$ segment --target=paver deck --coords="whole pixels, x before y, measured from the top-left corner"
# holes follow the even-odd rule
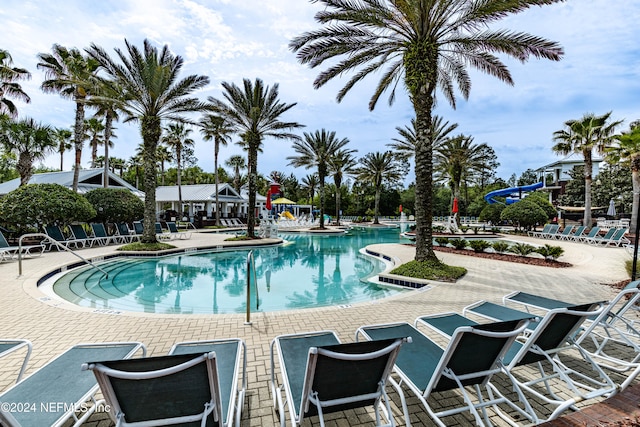
[[[579,302],[612,298],[616,292],[604,284],[627,279],[623,263],[630,257],[623,248],[602,248],[568,242],[551,242],[566,249],[562,259],[573,264],[571,268],[559,269],[511,263],[443,253],[437,254],[445,263],[467,267],[469,273],[455,284],[441,284],[382,300],[343,307],[335,307],[252,314],[252,325],[244,325],[245,317],[241,314],[203,315],[164,315],[137,313],[110,314],[104,310],[80,309],[50,297],[37,288],[36,283],[47,272],[77,261],[73,254],[49,252],[38,258],[24,260],[23,275],[18,277],[17,261],[0,263],[0,337],[5,338],[25,338],[33,341],[34,349],[26,374],[28,375],[73,344],[84,342],[139,340],[146,344],[150,355],[164,355],[177,341],[238,337],[246,341],[248,352],[248,393],[241,426],[269,426],[280,424],[273,408],[269,386],[269,344],[272,338],[280,334],[327,329],[335,330],[343,342],[353,342],[356,328],[365,324],[399,321],[412,322],[417,316],[446,311],[460,311],[464,306],[480,299],[499,301],[504,294],[516,290],[542,294],[554,298]],[[371,426],[372,415],[364,410],[330,416],[328,426]],[[222,244],[227,234],[194,233],[191,239],[171,241],[178,247],[214,246]],[[406,262],[414,257],[414,249],[404,244],[373,245],[373,250],[390,256],[399,262]],[[0,391],[8,388],[15,379],[15,368],[7,358],[0,367]],[[413,426],[433,425],[415,399],[409,399]],[[115,252],[116,246],[80,250],[80,255],[89,258]],[[93,427],[113,426],[106,414],[95,414],[86,425]],[[518,237],[519,241],[542,243],[534,238]],[[396,404],[396,422],[405,425]],[[459,417],[459,425],[469,425],[469,421]]]

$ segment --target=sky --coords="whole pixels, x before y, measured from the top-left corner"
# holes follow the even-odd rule
[[[306,126],[298,134],[324,129],[336,132],[337,138],[348,138],[358,158],[370,152],[386,151],[391,140],[398,137],[396,128],[408,125],[413,114],[406,91],[399,87],[392,107],[382,96],[374,111],[369,111],[368,104],[379,76],[362,81],[338,104],[335,95],[351,76],[343,76],[317,90],[311,85],[321,68],[311,69],[299,63],[287,45],[294,36],[320,28],[313,18],[322,6],[305,0],[69,0],[0,0],[0,49],[9,50],[15,66],[25,68],[32,73],[32,79],[20,83],[31,98],[31,104],[17,103],[20,117],[30,117],[52,126],[70,128],[74,119],[74,103],[55,94],[45,94],[39,89],[45,75],[36,67],[38,53],[50,53],[53,44],[83,49],[94,43],[115,55],[114,48],[125,49],[124,39],[140,47],[146,38],[159,48],[166,44],[174,54],[182,56],[185,61],[181,76],[195,74],[209,76],[211,83],[195,95],[203,101],[209,96],[222,99],[221,83],[225,81],[241,85],[243,78],[262,79],[268,86],[278,83],[281,102],[298,104],[281,117],[283,121],[296,121]],[[472,136],[476,144],[485,143],[495,149],[500,165],[496,174],[505,180],[530,168],[535,169],[560,159],[552,151],[554,131],[562,129],[565,121],[580,118],[586,113],[603,114],[612,110],[612,119],[625,121],[620,130],[627,130],[631,121],[640,119],[640,14],[640,0],[570,0],[550,6],[536,7],[498,22],[491,27],[526,32],[559,42],[566,52],[561,62],[531,59],[524,64],[501,56],[512,74],[515,85],[510,86],[490,76],[471,70],[472,85],[469,100],[464,100],[459,93],[455,111],[441,95],[434,113],[459,126],[454,133]],[[275,170],[301,178],[315,170],[289,167],[287,157],[296,155],[289,141],[266,139],[258,161],[258,171],[265,175]],[[141,141],[138,125],[117,123],[115,146],[109,155],[129,160]],[[198,165],[205,171],[214,172],[213,143],[203,141],[196,128],[192,133]],[[243,150],[233,143],[220,149],[220,163]],[[59,168],[59,154],[52,154],[44,163],[50,167]],[[90,147],[83,149],[82,167],[90,167]],[[70,170],[73,161],[71,151],[64,157],[64,170]],[[414,181],[413,171],[408,171],[405,183]]]

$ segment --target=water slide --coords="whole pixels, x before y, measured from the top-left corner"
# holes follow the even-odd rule
[[[523,198],[523,193],[530,192],[543,187],[543,182],[539,182],[537,183],[525,186],[514,187],[508,188],[492,191],[486,194],[483,198],[490,204],[501,203],[509,205],[518,201]],[[495,197],[505,197],[505,202],[495,199]]]
[[[286,211],[285,211],[280,214],[280,215],[285,218],[289,220],[296,220],[296,217],[291,214],[290,212]]]

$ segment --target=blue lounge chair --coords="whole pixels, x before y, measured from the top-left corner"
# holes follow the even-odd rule
[[[590,237],[584,239],[582,242],[590,244],[595,245],[605,242],[607,242],[613,237],[617,230],[616,228],[611,228],[602,236],[601,237],[598,233],[593,237],[588,238]]]
[[[602,227],[596,226],[591,228],[591,229],[587,235],[578,236],[573,238],[572,240],[578,242],[584,243],[593,238],[594,238],[599,235],[601,228]]]
[[[574,229],[574,225],[567,225],[569,226],[565,226],[562,232],[558,232],[550,236],[550,238],[560,240],[570,237]]]
[[[45,249],[45,244],[33,245],[28,245],[14,246],[10,245],[0,230],[0,260],[10,259],[18,255],[19,252],[21,256],[40,256]]]
[[[94,396],[98,389],[98,385],[94,376],[89,372],[84,372],[80,369],[85,362],[98,359],[127,359],[140,350],[145,353],[144,345],[137,342],[122,343],[109,343],[79,344],[72,347],[0,395],[0,421],[4,426],[17,427],[34,427],[61,426],[73,418],[73,426],[79,426],[91,416],[94,411],[103,406],[101,402],[96,402]],[[88,404],[89,399],[93,401],[93,405]],[[29,404],[28,410],[24,405]]]
[[[537,377],[527,381],[518,380],[518,385],[529,394],[555,408],[552,413],[546,416],[539,416],[538,422],[553,420],[568,408],[575,408],[576,403],[603,396],[609,397],[619,391],[618,387],[589,354],[574,338],[587,317],[600,315],[604,309],[603,302],[598,302],[566,307],[556,308],[547,312],[530,332],[529,336],[521,342],[516,342],[513,349],[505,355],[504,362],[512,373],[520,367],[533,365],[537,367]],[[517,314],[517,310],[505,310],[503,306],[483,301],[465,307],[464,313],[473,313],[492,320],[513,319]],[[555,391],[560,385],[563,389],[562,396]],[[528,312],[520,312],[522,316],[530,316]],[[544,386],[545,393],[540,391],[540,386]]]
[[[523,332],[527,324],[526,320],[480,325],[467,321],[451,325],[453,330],[445,350],[413,326],[405,322],[388,324],[363,326],[356,331],[356,338],[360,335],[368,339],[382,339],[401,336],[409,336],[411,343],[402,347],[395,364],[395,372],[399,378],[398,382],[392,377],[390,381],[400,395],[405,416],[407,412],[407,405],[400,385],[403,384],[411,390],[423,405],[431,418],[441,427],[451,424],[441,419],[454,415],[469,412],[477,425],[486,426],[494,425],[488,416],[487,409],[491,408],[499,417],[512,426],[518,425],[517,421],[512,418],[498,406],[501,405],[532,422],[536,421],[535,414],[513,377],[504,367],[501,360],[506,351],[510,348],[519,334]],[[489,381],[495,374],[503,374],[520,401],[520,406],[514,403],[511,397],[507,397]],[[454,390],[460,392],[460,398],[454,399],[450,394],[446,394],[448,408],[437,412],[429,401],[435,399],[434,394]],[[410,426],[410,420],[406,418],[406,423]]]
[[[143,223],[140,221],[134,221],[133,223],[135,235],[137,235],[139,236],[143,234],[144,230]]]
[[[104,246],[113,243],[119,243],[119,236],[112,236],[108,234],[104,224],[100,223],[90,223],[95,238],[97,243]]]
[[[528,235],[532,237],[540,237],[541,234],[548,234],[552,226],[552,224],[545,224],[542,230],[541,231],[537,231],[533,230],[527,232]]]
[[[155,222],[155,227],[156,237],[161,240],[170,240],[174,238],[175,236],[171,233],[169,231],[165,231],[162,226],[160,222]]]
[[[318,415],[320,426],[325,427],[324,414],[349,409],[371,406],[375,408],[376,426],[395,426],[391,418],[387,424],[382,424],[378,406],[383,405],[386,414],[391,417],[389,399],[385,390],[386,384],[401,346],[405,340],[396,336],[391,339],[358,343],[342,344],[335,333],[331,331],[319,331],[307,333],[277,336],[271,343],[271,386],[272,394],[281,422],[281,427],[285,426],[285,407],[288,407],[291,425],[295,427],[300,425],[305,417]],[[275,356],[276,349],[282,375],[282,385],[278,385],[275,373]],[[283,400],[282,393],[283,389],[285,396]]]
[[[110,414],[118,427],[173,425],[228,426],[239,425],[246,384],[246,355],[242,366],[240,354],[244,354],[244,343],[238,339],[180,343],[175,345],[168,356],[86,363],[83,368],[93,370],[107,403],[111,409]],[[239,399],[238,382],[241,366],[243,378]],[[240,400],[237,410],[234,405]]]
[[[130,230],[128,224],[123,222],[115,223],[117,235],[121,243],[125,244],[133,242],[135,240],[139,240],[139,236]]]
[[[26,340],[0,339],[0,358],[7,356],[23,348],[26,348],[26,353],[21,366],[16,382],[20,381],[23,375],[27,365],[32,349],[32,345],[30,341]]]
[[[183,232],[179,231],[175,222],[168,222],[166,223],[170,233],[176,238],[183,239],[188,239],[191,237],[191,233],[187,231],[183,231]]]
[[[94,243],[100,244],[100,239],[97,239],[88,235],[82,225],[78,224],[71,224],[69,227],[74,239],[81,241],[83,241],[85,246],[88,245],[92,247]]]
[[[573,229],[573,232],[568,235],[560,237],[560,240],[573,241],[581,237],[586,229],[586,226],[578,226]]]

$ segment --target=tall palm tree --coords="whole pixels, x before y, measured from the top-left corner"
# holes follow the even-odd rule
[[[404,83],[415,111],[416,132],[415,169],[416,261],[436,260],[432,240],[432,144],[431,125],[436,92],[439,87],[447,100],[455,109],[456,99],[454,90],[457,85],[463,97],[467,99],[471,86],[467,66],[494,76],[507,83],[513,84],[510,72],[495,54],[501,53],[525,62],[530,56],[559,60],[563,54],[562,48],[556,43],[521,32],[487,29],[490,24],[534,6],[557,3],[563,0],[526,0],[514,1],[492,0],[403,0],[316,0],[325,7],[314,16],[323,27],[296,37],[290,43],[290,48],[295,51],[300,62],[316,67],[328,61],[329,67],[320,73],[314,82],[314,87],[318,88],[335,78],[350,72],[355,73],[337,94],[338,103],[359,82],[371,74],[381,73],[381,77],[369,103],[371,111],[383,93],[390,89],[389,103],[393,102],[398,84]]]
[[[239,194],[241,186],[241,176],[240,171],[246,169],[247,165],[246,166],[246,161],[244,157],[240,155],[233,155],[228,159],[226,160],[225,165],[232,168],[234,172],[233,187]]]
[[[85,105],[87,98],[91,93],[93,82],[93,76],[98,67],[98,63],[93,59],[83,55],[81,51],[75,48],[69,49],[55,43],[52,48],[52,54],[44,53],[39,53],[37,68],[44,71],[46,79],[41,85],[41,89],[46,93],[58,93],[64,98],[72,99],[76,103],[74,133],[75,162],[72,190],[77,192],[79,172],[81,165],[81,158],[84,139],[84,127]]]
[[[30,98],[17,81],[30,79],[31,75],[26,69],[14,67],[11,55],[7,50],[0,49],[0,114],[6,114],[12,117],[17,117],[17,109],[13,101],[8,97],[19,99],[29,104]]]
[[[317,173],[307,175],[301,179],[303,189],[306,189],[309,195],[310,203],[311,207],[311,211],[313,214],[313,202],[315,195],[316,190],[319,185],[319,181]]]
[[[190,75],[182,79],[178,78],[183,65],[182,57],[172,54],[166,44],[160,51],[145,39],[142,50],[125,40],[126,51],[115,48],[119,63],[112,58],[100,47],[94,44],[87,50],[90,56],[96,60],[109,77],[116,81],[122,91],[122,97],[112,98],[116,106],[125,114],[125,121],[139,121],[143,143],[145,205],[144,214],[144,233],[141,239],[142,243],[155,243],[156,196],[155,192],[157,176],[156,150],[161,137],[163,121],[185,122],[184,113],[204,111],[205,105],[196,98],[189,95],[208,84],[209,80],[207,76]]]
[[[116,170],[120,171],[119,172],[119,176],[122,177],[127,162],[124,159],[120,158],[112,157],[110,158],[109,159],[109,167],[111,171],[115,173]]]
[[[57,150],[60,155],[60,171],[64,170],[63,169],[63,160],[65,151],[70,150],[72,147],[70,140],[73,134],[70,130],[63,128],[56,128],[54,131],[54,138],[57,143]]]
[[[216,225],[220,226],[219,205],[219,198],[218,194],[219,190],[219,183],[218,164],[219,150],[221,145],[226,146],[231,140],[231,135],[234,131],[234,130],[230,123],[222,116],[211,114],[207,114],[202,119],[200,123],[203,140],[208,141],[214,140],[214,160],[215,182],[215,197]]]
[[[118,104],[122,101],[123,93],[119,86],[117,81],[101,78],[97,76],[93,80],[94,86],[94,95],[89,99],[89,104],[97,110],[93,117],[104,117],[104,153],[105,163],[104,161],[103,184],[104,188],[108,188],[109,184],[109,178],[110,162],[109,151],[114,145],[111,139],[116,137],[113,133],[114,128],[113,123],[114,120],[119,120],[119,115]]]
[[[404,177],[405,173],[401,168],[401,164],[396,156],[390,150],[383,153],[380,152],[368,153],[359,160],[360,166],[355,172],[358,180],[369,183],[374,186],[375,190],[374,215],[374,224],[379,224],[379,208],[380,196],[383,184],[388,183],[396,183]]]
[[[89,144],[91,148],[91,168],[96,168],[96,158],[98,154],[98,146],[103,144],[104,142],[103,136],[105,128],[103,122],[99,119],[95,117],[90,118],[85,120],[84,126],[85,132],[85,139],[89,140]]]
[[[180,216],[182,216],[182,198],[181,177],[183,156],[184,150],[194,145],[193,139],[189,138],[189,135],[192,131],[192,129],[186,127],[184,123],[176,122],[178,123],[171,123],[164,129],[165,134],[161,141],[173,150],[177,168],[177,177],[178,195],[180,210]]]
[[[341,189],[344,176],[350,175],[354,172],[357,162],[353,154],[358,150],[343,149],[336,152],[330,157],[328,166],[329,166],[328,170],[329,174],[333,175],[334,183],[336,190],[336,224],[340,227],[341,195]]]
[[[630,223],[630,232],[633,234],[637,233],[636,227],[638,218],[640,203],[640,121],[635,121],[630,124],[630,130],[614,137],[616,142],[614,145],[605,149],[607,162],[611,165],[621,163],[628,166],[631,169],[632,179],[633,199],[632,212]]]
[[[54,130],[49,126],[43,125],[30,118],[21,120],[16,122],[7,118],[0,120],[0,144],[6,152],[16,153],[18,159],[16,168],[20,176],[20,186],[27,185],[33,173],[33,165],[35,161],[44,160],[55,148],[57,144],[54,135]]]
[[[333,131],[328,132],[324,129],[312,133],[304,133],[304,139],[300,141],[294,141],[293,148],[297,155],[293,156],[287,156],[288,164],[295,167],[316,168],[319,182],[320,206],[320,217],[319,221],[320,229],[324,229],[324,214],[325,194],[324,183],[328,172],[330,159],[333,155],[346,146],[349,142],[348,138],[338,139]]]
[[[591,195],[593,162],[592,157],[594,148],[598,153],[602,154],[605,148],[612,140],[616,127],[620,125],[623,121],[617,121],[609,122],[612,111],[599,116],[591,113],[585,114],[580,120],[569,120],[565,122],[565,128],[554,132],[553,137],[557,143],[551,148],[554,152],[562,155],[566,155],[574,152],[582,155],[584,160],[585,197],[584,205],[584,217],[583,224],[588,227],[592,226],[591,205]]]
[[[392,138],[392,143],[386,144],[391,148],[399,155],[408,160],[414,156],[416,144],[416,119],[412,118],[409,126],[401,127],[395,127],[401,138]],[[449,124],[449,122],[443,122],[442,117],[435,115],[432,118],[432,126],[430,130],[432,150],[436,148],[447,138],[449,134],[458,127],[458,124]]]
[[[255,206],[257,187],[257,157],[263,140],[267,137],[278,139],[284,139],[299,140],[298,136],[287,131],[301,127],[299,123],[279,121],[281,116],[297,104],[296,103],[288,104],[281,102],[278,98],[278,84],[274,84],[271,88],[264,86],[262,79],[256,79],[254,84],[245,77],[242,89],[235,84],[226,82],[222,83],[224,101],[211,97],[207,98],[215,112],[226,118],[232,125],[241,138],[242,144],[246,146],[248,157],[248,202],[247,233],[248,237],[255,237],[254,231],[255,223]]]

